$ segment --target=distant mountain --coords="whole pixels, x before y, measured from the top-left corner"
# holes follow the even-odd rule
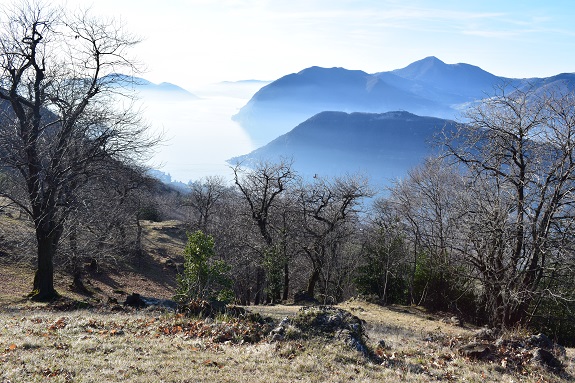
[[[125,75],[123,74],[112,74],[105,77],[103,81],[110,79],[118,86],[120,86],[128,90],[132,90],[140,94],[145,97],[148,96],[173,99],[188,100],[199,99],[199,97],[188,91],[172,83],[164,82],[157,84],[151,82],[143,78]]]
[[[414,84],[433,90],[436,94],[443,93],[442,103],[449,102],[447,97],[453,97],[452,103],[459,103],[472,101],[486,97],[486,95],[492,94],[495,86],[502,84],[516,85],[519,80],[496,76],[476,66],[463,63],[455,64],[447,64],[435,57],[428,57],[411,64],[404,68],[395,70],[388,72],[377,73],[376,76],[384,77],[390,73],[410,81]],[[412,88],[416,93],[420,92]]]
[[[182,182],[173,180],[170,174],[161,171],[156,169],[148,169],[146,174],[155,179],[177,191],[183,194],[189,193],[189,186]]]
[[[575,73],[564,73],[545,78],[532,78],[524,81],[517,87],[520,89],[525,90],[530,87],[534,87],[538,92],[547,91],[557,91],[561,92],[574,91],[575,89]]]
[[[229,162],[249,165],[260,160],[277,161],[283,159],[294,159],[294,168],[306,177],[317,175],[332,176],[358,172],[366,174],[375,185],[386,185],[392,180],[406,175],[408,170],[436,151],[429,142],[444,129],[450,130],[455,129],[456,123],[450,120],[431,117],[423,117],[402,111],[378,114],[368,113],[322,112],[310,118],[293,129],[264,146],[246,155],[233,158]]]
[[[298,73],[287,75],[261,88],[233,118],[245,128],[256,144],[261,145],[282,134],[306,119],[322,111],[364,112],[379,113],[397,110],[402,110],[421,115],[450,119],[457,119],[470,103],[493,95],[498,87],[506,86],[510,89],[517,88],[536,87],[543,88],[557,86],[575,90],[575,74],[563,74],[547,78],[516,79],[496,76],[476,66],[462,63],[456,64],[447,64],[435,57],[427,57],[400,69],[372,74],[361,71],[341,68],[327,68],[313,67],[305,69]]]
[[[311,67],[300,72],[282,77],[259,90],[234,118],[244,126],[257,144],[265,143],[290,129],[298,123],[322,111],[373,112],[405,109],[408,105],[412,112],[422,114],[439,114],[452,115],[449,109],[433,100],[422,97],[412,92],[395,86],[363,71],[351,70],[340,68],[329,68]]]

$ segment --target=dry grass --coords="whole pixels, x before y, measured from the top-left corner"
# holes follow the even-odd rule
[[[94,294],[90,297],[79,295],[70,289],[73,280],[70,275],[56,270],[55,287],[58,292],[74,299],[88,301],[92,304],[106,303],[110,298],[122,301],[126,295],[135,292],[148,296],[165,299],[171,298],[175,290],[177,270],[183,261],[183,250],[186,239],[185,226],[180,222],[174,221],[158,222],[142,221],[143,235],[143,256],[126,259],[118,258],[116,263],[109,264],[98,270],[86,269],[85,284]],[[31,291],[34,272],[34,259],[35,249],[29,242],[29,238],[34,237],[28,222],[23,219],[14,218],[13,215],[0,214],[0,279],[1,283],[0,294],[0,307],[14,301],[21,300]]]
[[[353,301],[340,305],[367,321],[369,343],[374,347],[381,338],[389,346],[381,352],[383,364],[372,362],[337,339],[313,338],[270,343],[265,340],[255,344],[216,343],[210,338],[195,338],[181,331],[166,335],[165,327],[177,327],[182,319],[173,315],[156,312],[107,313],[88,311],[52,312],[36,308],[5,308],[0,314],[0,358],[3,368],[0,374],[2,382],[91,382],[114,381],[141,382],[342,382],[356,381],[361,382],[403,381],[412,382],[445,381],[486,382],[555,382],[568,381],[573,373],[573,352],[569,349],[566,374],[556,375],[540,367],[531,366],[521,374],[507,372],[501,367],[492,363],[473,362],[458,356],[449,341],[470,335],[471,330],[455,327],[425,318],[425,314],[403,312],[395,308],[388,309],[357,301]],[[294,305],[257,308],[278,318],[297,309]]]

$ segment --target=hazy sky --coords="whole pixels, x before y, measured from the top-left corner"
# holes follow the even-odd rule
[[[121,18],[128,30],[144,39],[133,52],[148,69],[141,76],[155,83],[172,82],[200,95],[201,100],[179,102],[145,99],[145,116],[154,128],[165,131],[166,142],[157,151],[150,165],[172,174],[173,178],[184,182],[213,174],[231,176],[225,160],[235,156],[248,153],[255,148],[246,133],[230,119],[257,89],[251,85],[251,93],[231,94],[230,89],[240,85],[218,85],[220,93],[206,92],[206,84],[249,79],[270,80],[314,66],[360,69],[370,73],[401,68],[417,60],[433,55],[449,64],[463,62],[479,66],[495,75],[511,77],[545,77],[564,72],[575,72],[575,3],[571,0],[312,0],[51,0],[67,3],[68,7],[91,6],[94,14]]]
[[[542,77],[564,72],[575,72],[575,3],[571,0],[397,0],[83,0],[68,0],[68,5],[91,4],[95,13],[121,17],[129,30],[143,37],[145,41],[137,47],[137,55],[147,66],[148,72],[145,77],[154,82],[168,81],[192,89],[200,84],[228,80],[255,79],[272,80],[314,65],[328,67],[336,66],[375,72],[401,68],[416,60],[433,55],[448,63],[464,62],[477,65],[496,75],[514,77]]]

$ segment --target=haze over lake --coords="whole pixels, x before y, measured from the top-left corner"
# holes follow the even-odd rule
[[[222,175],[229,179],[231,172],[226,159],[249,152],[255,148],[250,138],[237,122],[232,121],[231,116],[237,112],[264,83],[260,82],[240,82],[228,83],[224,82],[190,90],[199,99],[181,98],[150,92],[140,93],[140,102],[143,108],[145,117],[156,132],[163,131],[165,142],[157,148],[153,159],[149,162],[150,166],[171,175],[172,180],[186,182],[210,175]]]

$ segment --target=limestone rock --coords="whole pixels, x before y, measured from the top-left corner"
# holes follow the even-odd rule
[[[485,343],[472,342],[459,348],[458,352],[462,355],[471,359],[475,359],[479,360],[484,359],[488,357],[492,354],[492,350],[490,345]]]

